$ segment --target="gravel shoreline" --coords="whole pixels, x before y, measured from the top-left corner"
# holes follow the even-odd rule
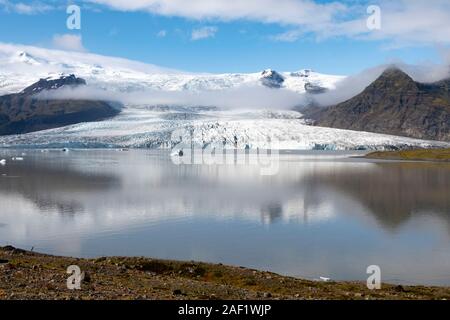
[[[92,259],[83,259],[46,255],[23,250],[8,246],[0,248],[0,300],[65,300],[69,299],[84,300],[162,300],[209,299],[234,300],[295,299],[299,300],[322,299],[356,299],[360,300],[373,299],[399,299],[403,300],[428,299],[450,300],[450,287],[402,286],[384,284],[381,290],[369,290],[363,282],[325,282],[311,281],[282,276],[269,272],[259,271],[246,268],[196,262],[169,261],[138,257],[112,257]],[[66,273],[69,265],[78,265],[85,274],[80,290],[68,290],[67,279],[70,275]]]

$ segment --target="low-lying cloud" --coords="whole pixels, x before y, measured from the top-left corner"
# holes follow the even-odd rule
[[[189,107],[208,106],[221,108],[240,109],[289,109],[301,105],[305,103],[305,96],[286,89],[272,89],[260,86],[246,86],[237,88],[222,90],[209,90],[200,92],[143,90],[130,92],[122,92],[106,90],[90,86],[83,86],[74,88],[67,87],[56,90],[46,91],[39,94],[39,99],[44,99],[91,100],[113,101],[128,105],[156,105],[185,106]]]
[[[138,90],[130,92],[125,92],[103,89],[93,86],[85,86],[74,88],[69,87],[43,92],[38,96],[42,99],[95,100],[114,101],[127,105],[162,105],[195,107],[200,106],[208,106],[221,108],[242,109],[289,109],[306,106],[312,103],[319,106],[330,106],[347,100],[360,93],[375,80],[388,68],[396,67],[404,71],[417,82],[428,83],[450,78],[450,50],[441,49],[442,64],[424,63],[420,65],[410,65],[400,61],[396,61],[371,68],[354,75],[349,76],[336,84],[336,89],[320,94],[302,94],[286,89],[273,89],[258,85],[246,85],[241,87],[219,90],[187,91]]]

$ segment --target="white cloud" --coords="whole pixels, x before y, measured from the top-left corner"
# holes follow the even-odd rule
[[[270,37],[272,40],[284,42],[294,42],[296,41],[304,35],[304,31],[295,29],[296,30],[289,30],[285,32],[278,34],[275,35]]]
[[[105,90],[89,86],[85,86],[74,88],[63,88],[59,90],[42,92],[39,96],[42,99],[72,99],[117,101],[124,104],[145,105],[166,105],[201,106],[213,106],[223,108],[239,109],[246,108],[259,109],[257,108],[270,109],[289,109],[302,103],[305,96],[285,89],[279,89],[275,90],[261,86],[252,85],[240,87],[221,90],[205,90],[200,93],[188,91],[178,91],[144,90],[129,92],[121,92],[109,90]]]
[[[51,5],[41,2],[36,2],[38,1],[28,3],[20,2],[14,2],[7,0],[0,0],[0,7],[2,7],[8,12],[13,12],[21,14],[31,15],[35,14],[44,13],[53,9],[54,9]]]
[[[281,41],[294,41],[306,34],[312,34],[318,39],[341,36],[369,40],[386,40],[395,45],[400,46],[413,44],[450,43],[450,0],[380,0],[376,1],[366,0],[356,0],[328,2],[316,0],[168,0],[85,0],[94,3],[105,5],[116,10],[133,11],[144,11],[159,15],[183,17],[190,19],[210,21],[216,19],[223,21],[246,20],[268,23],[276,23],[286,27],[288,30],[271,38]],[[367,7],[375,3],[381,7],[382,19],[382,30],[372,31],[368,30],[366,23],[368,16]]]
[[[81,35],[64,34],[60,35],[61,34],[57,34],[53,36],[53,40],[52,43],[55,48],[68,51],[74,51],[83,52],[87,51],[84,47],[82,42],[82,38]]]
[[[192,30],[191,37],[191,38],[193,41],[214,37],[218,30],[218,28],[216,27],[210,26],[206,26],[201,28]]]
[[[157,37],[162,38],[166,37],[167,35],[167,31],[165,30],[161,30],[157,33]]]
[[[145,11],[166,16],[175,16],[198,20],[207,19],[218,19],[226,21],[242,19],[275,23],[298,25],[317,22],[322,23],[330,20],[333,16],[338,14],[345,10],[346,6],[336,2],[327,4],[320,4],[311,0],[195,0],[185,1],[187,0],[86,0],[90,2],[106,5],[114,9],[126,11]]]
[[[391,1],[383,0],[382,5],[382,28],[377,32],[367,34],[369,39],[393,39],[393,42],[399,46],[417,43],[450,43],[450,1],[446,0],[435,0],[431,1],[421,0],[401,0]]]

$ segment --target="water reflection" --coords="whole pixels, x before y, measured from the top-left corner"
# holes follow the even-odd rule
[[[281,156],[280,171],[276,176],[261,176],[258,166],[242,165],[173,165],[167,152],[143,151],[72,151],[68,153],[28,151],[24,161],[8,161],[6,166],[0,168],[0,244],[8,243],[58,254],[89,256],[130,254],[180,259],[192,259],[243,265],[289,274],[314,278],[320,274],[342,279],[364,279],[367,264],[382,264],[393,282],[450,283],[450,164],[376,162],[348,158],[338,154],[324,155],[320,153],[286,154]],[[17,151],[0,151],[0,158],[10,158],[17,155]],[[416,263],[406,274],[402,265],[412,262]],[[418,262],[418,255],[424,262]]]
[[[411,162],[382,162],[368,170],[342,170],[330,173],[320,173],[308,178],[310,182],[330,186],[348,195],[366,207],[370,213],[374,215],[379,223],[385,228],[396,229],[416,215],[436,215],[450,227],[450,164],[446,164]]]

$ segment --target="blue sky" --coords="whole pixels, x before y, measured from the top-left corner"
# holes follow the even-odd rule
[[[56,1],[28,1],[0,0],[0,42],[50,47],[62,46],[55,43],[55,36],[72,35],[80,38],[79,49],[110,56],[118,56],[181,70],[200,72],[255,72],[266,68],[287,71],[309,68],[325,73],[336,74],[351,74],[376,65],[399,60],[413,64],[428,62],[439,62],[442,58],[442,50],[447,50],[446,34],[450,29],[450,1],[435,0],[435,7],[422,0],[408,0],[416,4],[412,6],[401,0],[371,2],[354,0],[336,2],[305,0],[261,0],[267,8],[250,7],[255,0],[240,0],[250,2],[235,10],[228,10],[226,0],[192,0],[199,3],[200,10],[185,7],[189,1],[180,2],[177,7],[171,7],[166,0],[149,0],[129,1],[113,0]],[[366,11],[368,5],[376,3],[381,7],[382,29],[377,31],[365,30],[361,27],[369,16]],[[82,7],[81,30],[68,30],[66,26],[66,8],[68,3],[74,3]],[[299,10],[298,24],[293,14],[292,10]],[[285,1],[287,10],[269,7],[283,5]],[[417,18],[417,13],[424,10],[423,21]],[[211,6],[215,1],[218,6]],[[397,1],[398,7],[392,6]]]

